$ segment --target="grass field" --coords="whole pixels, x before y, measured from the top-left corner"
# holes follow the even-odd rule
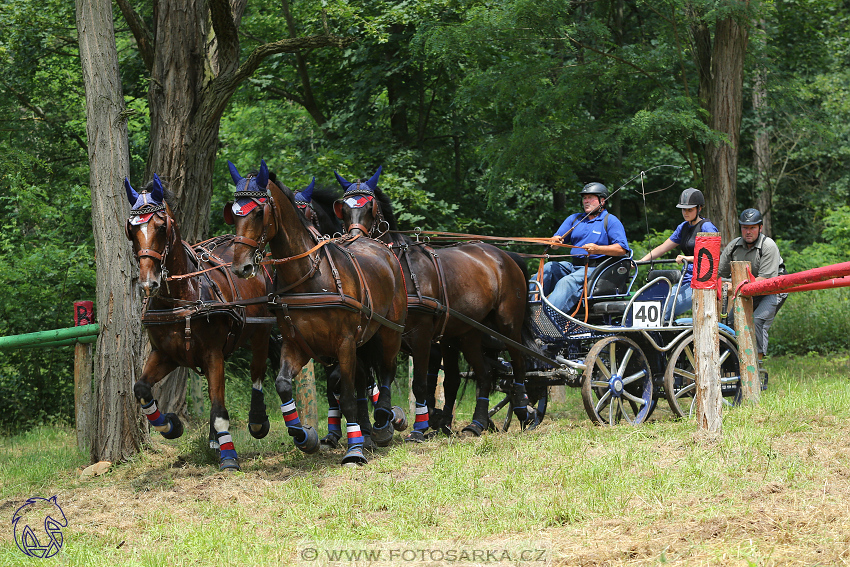
[[[176,442],[156,438],[151,449],[95,478],[78,477],[88,458],[77,452],[73,430],[47,426],[19,436],[0,438],[0,566],[49,564],[89,566],[328,565],[329,552],[369,550],[381,560],[356,564],[451,565],[841,565],[850,561],[850,391],[848,359],[807,357],[770,361],[770,386],[759,405],[735,408],[724,416],[721,439],[704,441],[691,421],[674,421],[663,403],[651,422],[637,428],[592,426],[584,414],[578,390],[567,390],[567,402],[553,406],[542,426],[530,433],[489,434],[477,439],[445,438],[420,445],[397,443],[376,453],[365,468],[340,468],[341,451],[307,457],[294,448],[278,418],[266,440],[252,440],[239,422],[234,435],[243,472],[221,474],[205,447],[207,425],[198,423]],[[68,518],[61,553],[50,559],[28,558],[16,547],[11,519],[28,497],[54,497]],[[465,423],[472,413],[469,401],[458,422]]]

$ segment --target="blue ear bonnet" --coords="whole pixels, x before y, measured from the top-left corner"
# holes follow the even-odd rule
[[[129,203],[132,205],[130,216],[137,216],[165,209],[164,198],[164,192],[162,184],[157,174],[154,174],[153,187],[150,192],[146,191],[138,193],[131,186],[128,178],[124,178],[124,185]]]
[[[233,163],[228,160],[228,165],[232,179],[236,186],[236,198],[243,196],[251,196],[255,197],[257,193],[267,194],[267,187],[269,179],[269,173],[268,168],[264,160],[262,160],[259,172],[256,176],[245,178],[241,176]]]
[[[363,195],[372,194],[378,187],[379,178],[382,171],[382,166],[379,166],[375,174],[366,182],[350,182],[346,180],[335,171],[333,171],[338,181],[345,191],[344,196],[349,195]]]
[[[311,183],[304,189],[300,191],[295,194],[295,200],[298,204],[302,203],[309,204],[311,203],[313,191],[315,186],[315,177],[313,177]]]

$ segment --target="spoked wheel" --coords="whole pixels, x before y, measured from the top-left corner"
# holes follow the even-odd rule
[[[673,413],[680,417],[690,417],[694,413],[696,397],[696,379],[694,345],[692,333],[672,351],[665,373],[664,383],[666,396]],[[724,406],[730,406],[740,404],[741,396],[739,361],[738,353],[735,343],[721,334],[719,356],[721,388]]]
[[[653,404],[653,388],[651,371],[646,357],[638,345],[630,339],[622,336],[611,336],[598,341],[590,351],[585,362],[586,366],[582,386],[582,396],[585,409],[591,420],[600,425],[613,425],[622,420],[632,425],[638,425],[648,417]]]

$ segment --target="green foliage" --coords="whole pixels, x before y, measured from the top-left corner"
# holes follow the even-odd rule
[[[850,290],[842,288],[838,289],[791,293],[778,313],[770,332],[769,350],[770,354],[846,353],[850,348]]]
[[[94,299],[95,293],[95,268],[89,194],[85,187],[70,187],[58,192],[47,183],[32,183],[27,178],[44,180],[42,175],[25,175],[20,172],[30,169],[43,172],[43,165],[18,152],[4,154],[8,173],[0,176],[0,306],[0,335],[5,336],[73,326],[73,301]],[[0,352],[0,398],[6,400],[7,408],[0,417],[0,428],[4,429],[53,421],[73,419],[73,346],[45,349],[22,349]]]

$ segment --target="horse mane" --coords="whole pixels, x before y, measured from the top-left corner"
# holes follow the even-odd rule
[[[294,193],[291,189],[279,182],[272,178],[272,174],[270,171],[269,178],[269,183],[274,185],[289,201],[294,210],[298,212],[298,208],[295,202],[295,197]],[[303,214],[296,214],[305,229],[309,231],[312,224]]]
[[[374,191],[375,196],[378,200],[380,205],[382,215],[389,226],[389,230],[394,231],[398,230],[398,226],[396,218],[390,198],[378,187]]]
[[[334,203],[340,196],[336,190],[328,186],[319,186],[314,189],[311,200],[314,212],[319,216],[319,229],[330,235],[337,233],[342,233],[343,229],[341,221],[336,217],[333,209]]]

